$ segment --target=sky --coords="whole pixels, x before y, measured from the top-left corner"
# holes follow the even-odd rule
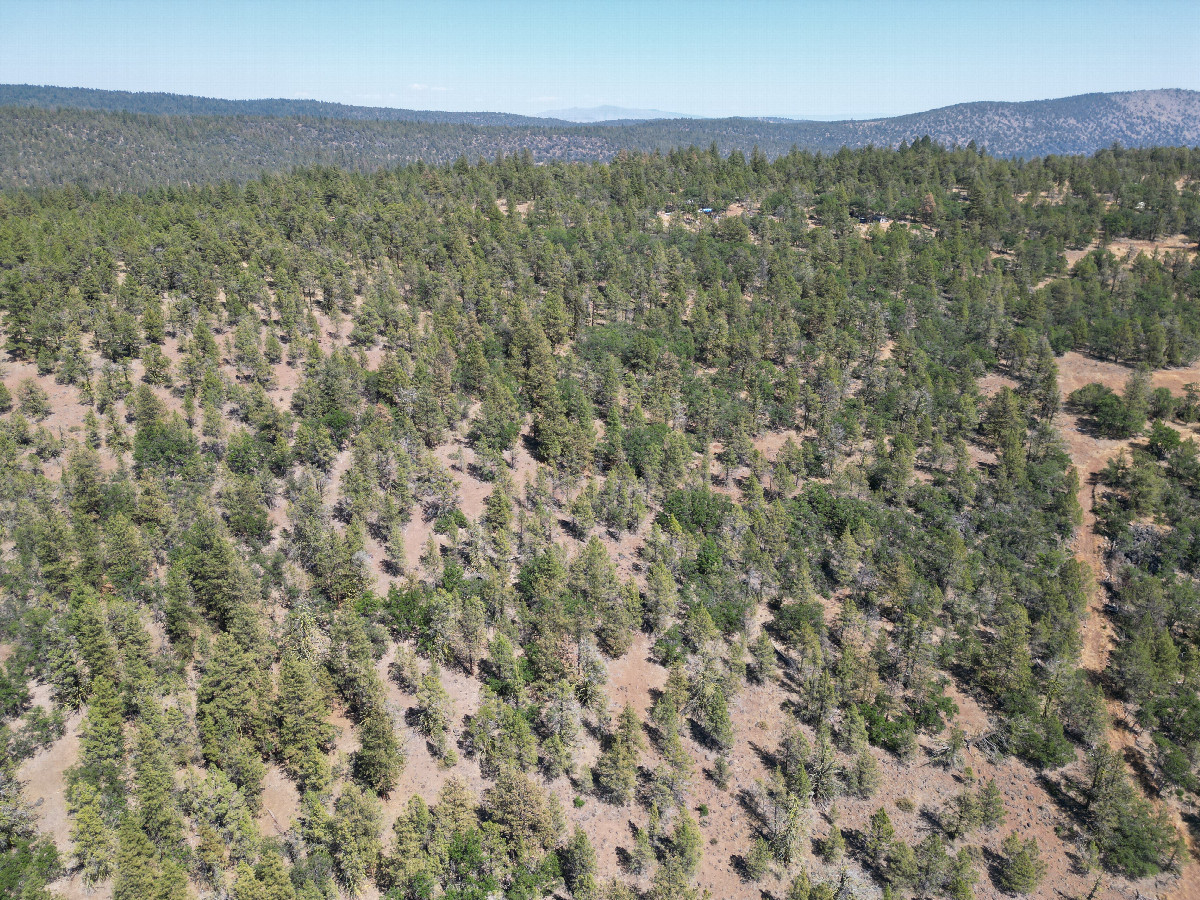
[[[232,99],[306,98],[360,105],[425,109],[502,111],[536,115],[547,110],[608,104],[709,116],[773,116],[871,119],[977,100],[1031,100],[1099,91],[1200,87],[1200,21],[1195,0],[1090,1],[1020,0],[771,2],[767,0],[595,2],[585,0],[442,2],[233,2],[229,0],[0,0],[0,82],[180,93]]]

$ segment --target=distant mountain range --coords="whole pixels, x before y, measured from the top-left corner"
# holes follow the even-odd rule
[[[577,107],[543,112],[542,116],[550,119],[563,120],[575,123],[630,122],[666,119],[700,118],[683,114],[654,109],[640,109],[606,105],[584,108]]]
[[[154,115],[191,116],[262,116],[280,118],[301,117],[358,121],[413,122],[491,126],[566,125],[572,122],[565,120],[548,121],[544,118],[505,113],[436,111],[381,107],[367,107],[312,100],[280,99],[231,100],[157,92],[133,92],[47,86],[2,84],[0,88],[0,106],[20,106],[47,109],[72,109],[131,112]]]
[[[1030,157],[1051,154],[1089,154],[1108,146],[1200,146],[1200,91],[1168,90],[1089,94],[1045,101],[967,103],[904,116],[864,121],[796,121],[778,118],[612,120],[587,124],[503,113],[422,111],[348,106],[307,100],[234,101],[174,95],[0,84],[0,187],[74,184],[136,188],[153,184],[253,178],[262,171],[282,171],[298,165],[331,164],[364,171],[421,160],[437,163],[528,151],[535,160],[607,160],[622,150],[649,152],[715,144],[721,152],[759,150],[772,157],[797,149],[830,153],[844,147],[893,146],[925,137],[949,146],[973,144],[996,155]],[[661,112],[601,107],[623,114]],[[561,115],[589,112],[563,109]]]

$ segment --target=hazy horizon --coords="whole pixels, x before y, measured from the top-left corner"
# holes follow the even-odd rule
[[[1000,15],[984,4],[849,2],[834,9],[803,3],[758,2],[732,11],[727,4],[664,2],[648,8],[627,2],[562,5],[543,2],[481,4],[273,2],[251,4],[222,0],[203,5],[127,0],[103,4],[9,0],[0,7],[0,82],[183,94],[230,99],[310,99],[364,106],[435,110],[508,112],[537,116],[548,110],[606,106],[661,110],[702,117],[765,116],[821,120],[882,118],[973,101],[1028,101],[1089,93],[1167,88],[1200,89],[1200,69],[1193,64],[1200,33],[1192,4],[1173,0],[1131,6],[1118,2],[1009,3]],[[1113,51],[1154,45],[1155,53]]]
[[[974,101],[961,101],[955,104],[876,115],[768,114],[712,116],[649,108],[632,108],[609,104],[598,104],[588,107],[577,106],[523,113],[508,109],[476,109],[456,110],[445,107],[395,106],[384,104],[350,104],[320,96],[301,96],[289,97],[275,96],[231,97],[156,90],[134,91],[128,89],[77,85],[0,81],[0,85],[65,90],[92,90],[107,92],[184,97],[229,102],[266,102],[279,100],[300,102],[337,103],[349,108],[402,110],[414,112],[487,113],[522,115],[531,118],[555,119],[580,124],[592,124],[623,119],[708,119],[735,118],[783,120],[797,122],[868,122],[919,114],[966,103],[1017,103],[1062,100],[1092,94],[1106,94],[1180,90],[1190,91],[1194,89],[1167,86],[1121,91],[1096,91],[1073,95],[1033,98],[1029,100],[1011,101],[987,97]],[[613,115],[572,118],[571,114],[598,113],[603,111]]]

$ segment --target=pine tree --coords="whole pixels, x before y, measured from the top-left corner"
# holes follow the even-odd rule
[[[886,862],[895,838],[895,830],[885,809],[881,807],[871,816],[865,835],[865,847],[869,858],[874,868],[881,870]]]
[[[512,770],[503,771],[494,786],[484,793],[484,806],[505,836],[516,859],[536,859],[556,843],[564,827],[561,809],[556,798],[523,773]]]
[[[184,834],[183,822],[172,795],[174,784],[173,771],[157,733],[162,727],[161,717],[156,710],[146,720],[139,731],[134,770],[135,791],[141,828],[160,853],[173,856],[182,850]]]
[[[187,900],[191,897],[187,871],[183,864],[177,859],[167,859],[162,862],[161,872],[155,884],[154,900]]]
[[[1023,840],[1014,832],[1005,838],[1002,846],[1003,858],[1001,863],[998,881],[1001,888],[1011,894],[1023,895],[1031,893],[1037,889],[1046,873],[1046,865],[1041,859],[1039,846],[1035,838]]]
[[[249,864],[243,862],[238,865],[233,892],[233,900],[266,900],[266,891]]]
[[[558,853],[564,879],[568,889],[576,900],[594,900],[598,895],[596,877],[597,871],[596,854],[585,832],[577,825],[570,839]]]
[[[821,845],[821,853],[826,862],[832,865],[841,860],[845,853],[845,839],[841,829],[837,825],[835,820],[831,825],[830,834]]]
[[[637,828],[634,837],[634,847],[631,853],[631,869],[636,874],[647,874],[655,863],[655,855],[651,838],[646,829]]]
[[[382,806],[372,794],[365,793],[352,783],[346,785],[334,805],[334,813],[329,829],[328,847],[343,883],[347,885],[352,893],[357,893],[359,888],[374,873],[382,848],[379,834],[382,823]]]
[[[392,717],[384,705],[383,698],[379,697],[368,709],[359,725],[360,748],[353,756],[352,763],[356,780],[378,794],[387,795],[395,785],[404,766],[405,757],[397,739]]]
[[[441,680],[439,669],[434,664],[421,680],[421,684],[416,693],[417,716],[418,730],[430,740],[438,756],[444,758],[452,751],[446,738],[454,712],[453,703]]]
[[[675,614],[678,606],[678,593],[673,575],[663,560],[656,560],[651,565],[646,578],[647,585],[646,590],[645,611],[647,624],[654,633],[661,631]]]
[[[703,838],[697,825],[688,810],[685,808],[680,810],[671,838],[671,854],[679,861],[688,878],[696,876],[703,854]]]
[[[125,749],[120,701],[112,682],[105,677],[97,677],[93,683],[91,697],[81,731],[81,761],[84,774],[104,790],[118,790],[121,773],[124,765]]]
[[[985,828],[995,828],[1004,824],[1005,814],[1002,794],[994,779],[989,779],[980,789],[978,798],[979,822]]]
[[[745,872],[748,879],[755,882],[760,881],[769,871],[772,858],[771,850],[767,842],[761,836],[754,840],[745,859]]]
[[[847,774],[847,780],[853,793],[861,799],[870,799],[878,790],[882,781],[882,774],[878,763],[869,750],[863,749],[856,757],[850,770]]]
[[[112,874],[113,854],[116,848],[115,836],[105,820],[100,794],[94,786],[86,781],[81,781],[71,789],[71,810],[73,817],[71,833],[74,861],[81,871],[85,885],[92,886],[107,879]]]
[[[804,813],[804,804],[799,799],[789,794],[784,799],[783,815],[771,835],[770,848],[774,859],[788,867],[801,857],[807,837],[807,823]]]
[[[272,847],[267,847],[263,850],[256,874],[264,890],[264,900],[296,900],[296,892],[279,853]]]
[[[500,682],[497,693],[509,702],[519,706],[523,702],[525,695],[524,677],[511,642],[504,634],[496,634],[489,646],[489,666],[493,678]]]
[[[320,684],[315,666],[308,660],[290,652],[283,655],[280,666],[277,711],[277,728],[280,755],[288,772],[296,781],[301,790],[322,790],[328,785],[331,774],[326,754],[333,741],[332,727],[326,720],[329,706],[325,691]]]
[[[752,646],[752,654],[755,661],[755,677],[761,682],[772,680],[776,674],[776,651],[765,629],[760,631]]]
[[[793,878],[788,888],[785,900],[810,900],[811,895],[811,883],[809,877],[806,872],[802,871]]]
[[[135,814],[126,813],[119,831],[119,843],[113,887],[113,900],[144,900],[148,897],[153,897],[159,875],[154,846],[142,830]]]

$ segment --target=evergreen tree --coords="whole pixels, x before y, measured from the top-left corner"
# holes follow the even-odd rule
[[[83,882],[89,887],[105,880],[112,874],[116,843],[114,834],[105,819],[100,794],[89,782],[81,781],[71,791],[71,808],[74,818],[71,831],[74,859],[81,872]]]
[[[1041,860],[1038,842],[1032,838],[1022,840],[1014,831],[1004,839],[1002,850],[1003,855],[998,881],[1001,888],[1011,894],[1026,895],[1036,890],[1045,876],[1046,864]]]
[[[703,838],[697,825],[686,808],[680,810],[671,838],[671,852],[689,878],[695,876],[703,855]]]
[[[871,816],[864,838],[866,851],[873,867],[878,870],[882,869],[888,857],[895,839],[895,830],[885,809],[881,807]]]
[[[559,853],[560,865],[568,889],[577,900],[592,900],[600,895],[596,878],[597,868],[595,852],[585,832],[577,825],[569,840]]]
[[[113,884],[113,900],[143,900],[154,895],[159,874],[154,846],[142,829],[135,814],[125,814],[119,832],[119,842]]]
[[[326,754],[332,745],[333,735],[332,727],[326,720],[328,705],[325,692],[320,684],[316,667],[308,660],[294,653],[285,653],[280,663],[277,710],[277,729],[280,751],[285,767],[302,790],[322,790],[328,785],[331,774]]]
[[[352,762],[356,779],[377,794],[388,795],[395,785],[405,763],[405,757],[397,739],[392,717],[380,699],[366,712],[359,726],[360,748],[354,755]]]

